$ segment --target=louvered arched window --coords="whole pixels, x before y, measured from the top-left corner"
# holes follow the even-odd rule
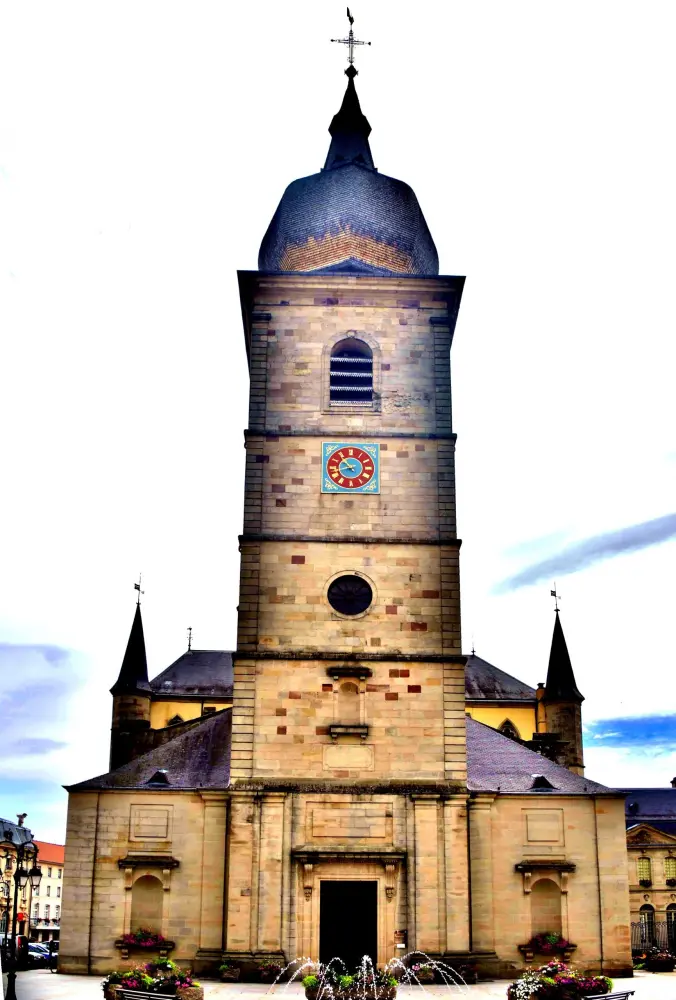
[[[361,404],[370,405],[373,399],[373,354],[371,348],[363,341],[352,338],[346,338],[335,345],[331,353],[330,364],[330,405],[348,404],[352,406]]]

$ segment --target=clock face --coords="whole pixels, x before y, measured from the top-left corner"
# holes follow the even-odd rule
[[[371,443],[362,443],[324,442],[322,446],[323,463],[322,476],[322,493],[344,492],[351,493],[379,493],[379,445]]]

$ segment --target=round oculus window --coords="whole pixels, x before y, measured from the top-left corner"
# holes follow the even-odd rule
[[[344,575],[334,580],[329,586],[327,593],[328,601],[335,611],[346,616],[354,616],[363,613],[371,604],[373,597],[372,589],[366,580],[356,575]]]

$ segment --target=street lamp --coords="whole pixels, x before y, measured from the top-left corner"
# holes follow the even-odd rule
[[[38,889],[42,875],[41,870],[37,864],[38,849],[36,844],[31,840],[16,845],[16,856],[17,866],[13,876],[14,882],[14,895],[12,919],[11,944],[10,957],[7,978],[7,991],[4,1000],[17,1000],[15,987],[16,983],[17,956],[16,951],[17,917],[19,890],[25,891],[27,885],[29,881],[33,890]],[[11,862],[9,858],[5,868],[6,872],[11,869]],[[29,870],[28,866],[29,862],[31,866]]]

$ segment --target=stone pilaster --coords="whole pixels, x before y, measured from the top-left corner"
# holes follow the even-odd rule
[[[471,893],[471,943],[473,953],[491,953],[495,952],[494,920],[492,834],[492,807],[495,797],[491,794],[479,794],[469,799],[469,833]]]
[[[223,948],[224,892],[226,837],[227,796],[224,791],[202,791],[201,795],[204,810],[203,819],[202,864],[201,870],[202,900],[200,910],[199,958],[201,953],[211,953],[211,958],[218,958]]]
[[[467,953],[469,949],[469,915],[468,885],[469,881],[467,839],[467,795],[457,795],[445,800],[444,807],[445,901],[446,909],[446,936],[445,949],[447,953]]]
[[[415,836],[415,895],[416,929],[415,949],[430,954],[439,954],[442,949],[439,914],[439,848],[438,821],[439,795],[424,796],[413,796]]]

